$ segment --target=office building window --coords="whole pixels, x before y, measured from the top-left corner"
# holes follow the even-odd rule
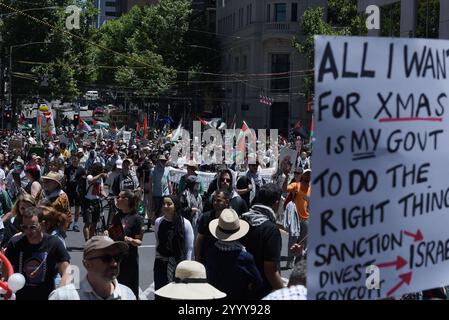
[[[246,25],[249,25],[250,23],[250,8],[249,4],[246,8]]]
[[[116,12],[105,12],[105,15],[111,17],[116,17]]]
[[[269,4],[267,4],[266,18],[267,20],[265,21],[270,22],[271,20],[271,5]]]
[[[245,55],[243,55],[242,60],[243,58],[242,65],[242,70],[246,71],[247,69],[247,56]]]
[[[235,11],[232,16],[232,31],[235,31],[236,27],[236,16]]]
[[[290,71],[290,54],[271,54],[271,73],[275,73],[277,74],[282,73],[286,73]],[[275,75],[271,77],[271,90],[277,92],[288,92],[290,85],[290,80],[287,73],[282,75]]]
[[[292,3],[291,8],[291,21],[293,22],[297,22],[298,20],[298,4],[296,3]]]
[[[223,23],[222,19],[219,19],[218,24],[218,33],[222,33],[223,31]]]
[[[252,4],[250,4],[250,8],[249,12],[250,10],[249,19],[249,23],[252,24]]]
[[[239,28],[242,28],[243,26],[243,18],[244,10],[245,9],[241,8],[239,10]]]
[[[287,20],[287,12],[286,14],[287,5],[284,3],[276,3],[275,6],[274,21],[277,22],[286,22]]]
[[[234,71],[237,72],[239,71],[239,57],[235,57],[234,60]]]
[[[105,6],[108,7],[115,7],[116,5],[115,1],[106,1]]]

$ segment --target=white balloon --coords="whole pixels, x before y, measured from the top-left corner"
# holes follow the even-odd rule
[[[25,279],[23,275],[19,273],[13,273],[8,279],[8,286],[11,291],[16,292],[23,288],[25,284]]]

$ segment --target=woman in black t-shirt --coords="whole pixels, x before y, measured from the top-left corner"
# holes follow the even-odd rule
[[[116,241],[125,241],[129,246],[128,254],[122,261],[120,267],[120,272],[117,279],[119,283],[128,286],[138,298],[139,294],[139,263],[138,248],[142,243],[144,228],[144,222],[142,217],[137,214],[137,208],[140,197],[135,191],[126,190],[121,192],[116,199],[115,204],[119,212],[113,218],[111,227],[108,231],[110,237]]]

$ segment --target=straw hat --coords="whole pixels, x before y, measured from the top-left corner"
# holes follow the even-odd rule
[[[49,172],[46,176],[42,177],[43,180],[51,180],[56,181],[62,188],[62,184],[61,182],[63,178],[63,176],[61,174],[53,172]]]
[[[186,260],[181,262],[176,266],[175,277],[175,281],[170,283],[156,291],[155,294],[162,297],[181,300],[208,300],[225,298],[226,294],[218,290],[207,282],[205,266],[198,262]]]
[[[241,238],[247,234],[249,230],[249,225],[246,221],[239,219],[238,214],[232,209],[224,209],[221,214],[219,218],[212,220],[209,224],[209,229],[212,235],[216,238],[223,241],[232,241],[237,240]]]

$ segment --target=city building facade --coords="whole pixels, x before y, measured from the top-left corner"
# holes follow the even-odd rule
[[[310,7],[327,6],[327,1],[323,0],[304,1],[292,0],[218,0],[216,6],[217,23],[216,31],[220,39],[222,55],[222,73],[227,75],[223,80],[222,90],[223,94],[222,112],[228,124],[234,123],[234,118],[239,126],[244,119],[251,128],[267,128],[278,129],[285,134],[292,126],[300,120],[307,128],[310,122],[311,112],[307,108],[306,98],[302,92],[303,71],[308,68],[304,59],[292,45],[293,38],[299,36],[299,20],[306,9]]]

